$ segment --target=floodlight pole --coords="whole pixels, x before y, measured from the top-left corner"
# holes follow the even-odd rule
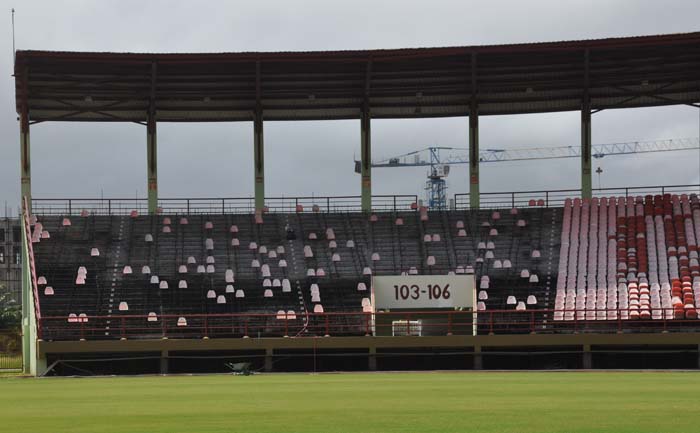
[[[589,91],[589,50],[586,48],[584,56],[584,86],[582,102],[581,119],[581,192],[582,198],[592,198],[592,143],[591,120],[591,107]]]
[[[477,210],[480,206],[480,190],[479,167],[479,142],[478,119],[477,84],[477,76],[476,53],[472,53],[471,58],[471,92],[472,92],[469,111],[469,161],[470,207]]]

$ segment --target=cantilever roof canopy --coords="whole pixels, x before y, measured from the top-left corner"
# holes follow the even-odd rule
[[[120,121],[145,122],[151,109],[157,121],[242,121],[252,119],[257,108],[265,120],[307,120],[360,118],[363,107],[368,106],[372,118],[400,118],[462,116],[469,114],[471,101],[477,101],[479,115],[511,114],[579,110],[585,94],[589,96],[592,110],[697,103],[700,99],[700,32],[683,34],[507,45],[351,51],[301,52],[264,52],[177,54],[17,51],[15,66],[17,105],[18,113],[26,107],[30,121]]]

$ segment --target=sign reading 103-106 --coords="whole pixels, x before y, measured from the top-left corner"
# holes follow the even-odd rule
[[[406,309],[472,307],[474,303],[474,275],[439,275],[377,276],[373,277],[373,286],[376,309]]]

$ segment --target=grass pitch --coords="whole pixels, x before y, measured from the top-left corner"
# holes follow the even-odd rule
[[[611,372],[465,373],[292,374],[241,376],[201,376],[31,379],[11,378],[0,379],[0,431],[42,433],[146,432],[189,433],[225,432],[483,432],[698,432],[696,414],[700,412],[700,373]]]

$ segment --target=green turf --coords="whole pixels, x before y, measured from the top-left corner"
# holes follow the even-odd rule
[[[626,373],[612,372],[590,373],[424,373],[285,375],[107,378],[0,379],[0,431],[41,433],[148,432],[189,433],[222,432],[489,432],[699,432],[696,414],[700,412],[700,373]]]

